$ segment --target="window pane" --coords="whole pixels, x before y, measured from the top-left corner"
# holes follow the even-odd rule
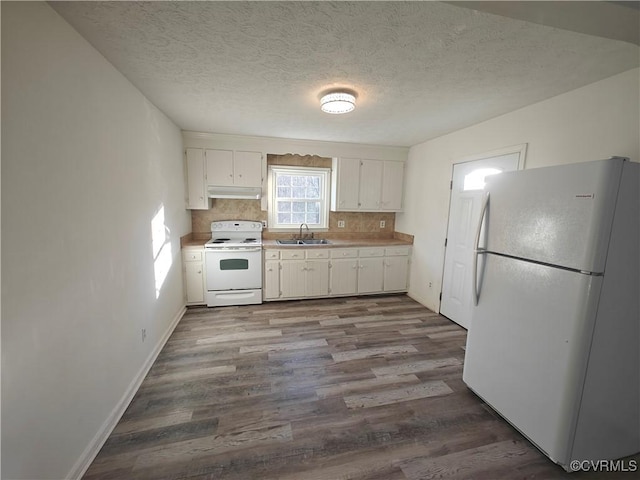
[[[307,223],[311,225],[312,224],[319,224],[319,213],[307,213],[306,217],[307,219]]]
[[[278,213],[277,215],[277,219],[278,223],[283,224],[291,224],[291,214],[289,213]]]
[[[287,201],[278,201],[277,204],[277,211],[280,212],[291,212],[291,202]]]
[[[306,197],[310,199],[315,199],[320,198],[320,189],[317,187],[312,186],[308,186],[306,190]]]
[[[290,186],[291,184],[291,177],[288,175],[283,175],[281,174],[276,176],[277,180],[277,186]]]
[[[290,190],[292,190],[292,198],[300,199],[304,199],[306,191],[305,192],[305,187],[294,187]]]
[[[306,204],[306,208],[307,212],[315,213],[319,213],[320,209],[320,202],[309,202]]]
[[[290,198],[291,196],[291,187],[278,187],[277,190],[277,197],[280,198]]]
[[[305,223],[306,221],[305,213],[303,212],[301,213],[293,213],[291,217],[292,219],[292,223],[297,224]]]
[[[305,203],[301,202],[292,202],[293,212],[300,213],[305,212]]]
[[[292,185],[295,186],[305,186],[306,184],[306,176],[293,176],[292,179]]]

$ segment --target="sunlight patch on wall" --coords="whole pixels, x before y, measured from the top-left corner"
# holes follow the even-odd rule
[[[170,269],[172,264],[172,260],[170,236],[170,229],[165,225],[164,204],[160,208],[151,221],[152,243],[152,249],[154,261],[154,273],[155,281],[156,299],[159,298],[160,291]]]

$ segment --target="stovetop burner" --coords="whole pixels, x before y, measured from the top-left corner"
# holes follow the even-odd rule
[[[204,245],[209,248],[222,248],[227,249],[237,247],[245,247],[249,246],[254,247],[261,245],[261,236],[262,226],[261,222],[255,221],[220,221],[211,223],[212,238]]]

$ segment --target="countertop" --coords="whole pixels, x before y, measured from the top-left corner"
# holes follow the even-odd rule
[[[368,239],[327,239],[331,244],[299,245],[282,245],[277,243],[276,240],[263,240],[263,249],[292,249],[335,248],[362,247],[393,246],[411,245],[411,242],[394,238],[378,239]]]
[[[263,239],[263,249],[291,249],[336,248],[360,247],[395,246],[408,245],[412,245],[413,241],[397,238],[364,238],[338,239],[328,238],[329,244],[303,245],[283,245],[277,244],[275,239]],[[210,239],[210,235],[207,238],[190,235],[181,238],[181,248],[196,247],[203,247],[206,242]]]

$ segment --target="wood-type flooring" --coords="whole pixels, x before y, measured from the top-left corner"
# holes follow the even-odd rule
[[[122,418],[84,476],[86,480],[186,479],[197,480],[320,480],[533,479],[636,478],[637,473],[565,473],[480,400],[463,384],[462,375],[466,331],[447,319],[428,310],[405,295],[394,295],[266,303],[261,305],[212,308],[190,308],[180,321]]]

